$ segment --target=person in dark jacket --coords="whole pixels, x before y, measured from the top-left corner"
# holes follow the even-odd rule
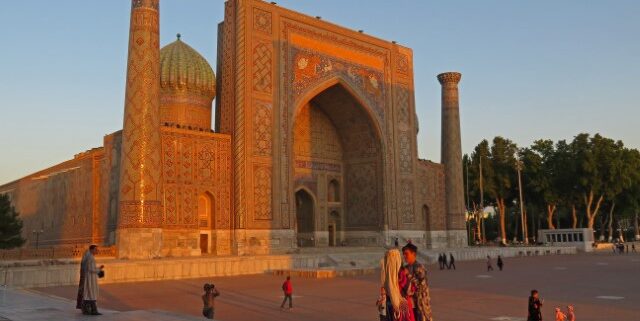
[[[453,256],[451,252],[450,255],[449,264],[447,268],[450,269],[453,267],[454,271],[455,269],[456,271],[455,260]]]
[[[527,321],[542,321],[541,308],[543,304],[544,300],[539,298],[539,294],[537,290],[535,290],[535,289],[531,291],[531,296],[529,297],[528,304],[528,316]]]
[[[502,259],[500,255],[498,255],[497,262],[497,266],[498,266],[500,271],[504,270],[503,269],[503,264],[504,264]]]

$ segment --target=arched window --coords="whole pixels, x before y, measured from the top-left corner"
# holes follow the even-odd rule
[[[340,191],[339,184],[337,180],[333,179],[334,180],[331,180],[328,186],[328,201],[331,202],[340,202]]]
[[[198,208],[199,226],[202,228],[209,228],[211,220],[213,211],[213,197],[207,191],[198,197]]]

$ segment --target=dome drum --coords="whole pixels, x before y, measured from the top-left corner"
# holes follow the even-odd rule
[[[179,34],[178,39],[162,48],[160,53],[161,65],[161,75],[160,84],[161,88],[160,109],[161,123],[177,124],[185,128],[204,129],[211,130],[212,108],[211,104],[216,94],[216,81],[214,72],[206,60],[198,52],[182,41]]]

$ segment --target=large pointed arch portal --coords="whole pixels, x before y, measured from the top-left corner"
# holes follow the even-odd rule
[[[293,152],[294,160],[291,167],[295,192],[303,187],[317,195],[316,214],[314,218],[314,228],[305,244],[324,246],[336,244],[361,245],[374,245],[382,228],[383,216],[382,173],[383,164],[381,136],[373,115],[367,107],[341,82],[336,82],[296,108],[293,129]],[[330,216],[332,212],[340,217],[340,224],[336,224]],[[296,216],[305,214],[296,212]]]

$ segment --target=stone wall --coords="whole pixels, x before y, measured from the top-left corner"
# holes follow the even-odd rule
[[[12,202],[24,223],[22,234],[27,241],[26,246],[35,247],[37,239],[38,246],[46,246],[84,244],[104,241],[99,237],[94,239],[94,233],[104,235],[105,231],[99,227],[103,219],[100,198],[100,181],[104,152],[103,148],[97,148],[76,155],[72,159],[7,184],[0,187],[0,193],[6,193],[10,195]]]
[[[296,268],[316,268],[324,261],[323,257],[312,255],[293,256],[289,255],[269,255],[271,256],[242,257],[166,259],[154,260],[130,261],[106,260],[98,258],[96,263],[105,265],[105,277],[99,281],[101,284],[167,280],[194,278],[232,276],[254,274],[261,274],[269,271]],[[4,285],[17,288],[48,287],[53,286],[77,285],[79,278],[79,264],[72,261],[68,264],[27,266],[6,268],[0,270],[0,285]]]

